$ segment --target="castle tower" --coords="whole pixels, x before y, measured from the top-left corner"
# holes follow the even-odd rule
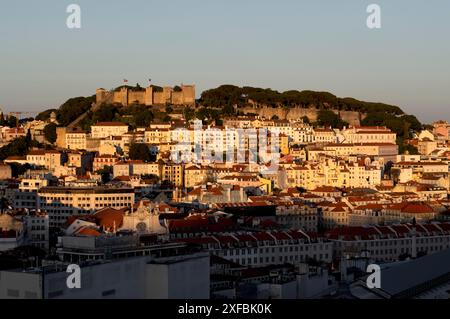
[[[96,103],[99,104],[103,102],[104,102],[106,95],[106,90],[102,88],[100,88],[96,90]]]
[[[164,103],[172,103],[172,96],[173,88],[171,87],[164,87],[163,90],[163,97]]]
[[[121,93],[121,102],[122,106],[128,106],[128,88],[126,87],[122,87],[120,91]]]
[[[146,88],[145,93],[145,104],[146,106],[150,106],[154,104],[153,97],[153,88],[154,87],[150,86]]]
[[[183,104],[188,105],[195,105],[196,94],[195,91],[195,85],[182,85],[183,99]]]

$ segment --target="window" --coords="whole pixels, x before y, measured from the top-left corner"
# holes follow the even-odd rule
[[[12,289],[8,289],[7,291],[7,295],[10,297],[17,298],[19,298],[19,290]]]
[[[50,298],[50,299],[58,297],[63,295],[63,291],[61,290],[59,291],[51,292],[48,294],[48,298]]]
[[[115,289],[111,289],[113,290],[109,290],[102,292],[102,295],[103,297],[108,296],[115,295],[116,292]]]

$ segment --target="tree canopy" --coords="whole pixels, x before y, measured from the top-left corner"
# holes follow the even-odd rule
[[[59,122],[62,126],[66,126],[75,120],[81,115],[89,110],[92,106],[96,99],[95,95],[90,97],[80,97],[72,98],[68,100],[62,105],[60,107],[57,112],[57,118]]]
[[[410,137],[410,131],[419,131],[422,129],[422,125],[415,116],[411,115],[407,115],[393,116],[389,114],[382,112],[376,112],[372,113],[369,113],[366,118],[362,120],[361,124],[367,126],[386,126],[402,138],[407,139]]]
[[[47,121],[50,117],[51,113],[54,112],[57,114],[58,110],[56,109],[48,109],[38,114],[35,118],[36,120],[43,121]]]
[[[57,135],[56,131],[57,125],[53,123],[49,123],[51,124],[46,125],[44,129],[44,135],[47,141],[54,145],[55,141],[56,143]]]
[[[391,114],[400,115],[404,114],[402,110],[396,106],[380,103],[376,103],[360,101],[352,98],[339,98],[329,92],[301,91],[292,90],[281,93],[275,90],[250,87],[239,87],[231,85],[224,85],[217,88],[208,90],[202,93],[201,98],[199,102],[202,106],[222,108],[228,105],[236,105],[239,107],[248,106],[250,101],[263,105],[275,107],[279,107],[283,106],[290,107],[304,107],[302,108],[314,107],[320,109],[331,109],[353,111],[368,113],[378,111],[385,112]]]
[[[129,154],[129,158],[133,160],[141,160],[145,162],[149,162],[154,160],[154,158],[151,154],[148,145],[140,143],[133,143],[130,145]]]
[[[20,137],[14,140],[9,144],[0,148],[0,160],[4,161],[7,157],[12,156],[25,156],[30,148],[31,144],[26,137]]]
[[[344,126],[348,126],[348,122],[342,121],[340,117],[332,111],[330,110],[321,110],[318,115],[318,119],[317,120],[316,125],[321,126],[327,127],[338,128],[342,129]]]

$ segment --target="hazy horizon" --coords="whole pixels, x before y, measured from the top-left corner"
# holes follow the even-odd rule
[[[431,5],[423,1],[348,0],[340,4],[330,0],[312,1],[234,1],[177,0],[162,2],[138,0],[130,1],[44,0],[37,3],[19,0],[0,5],[0,38],[2,42],[0,69],[0,106],[5,111],[40,111],[57,107],[71,97],[93,95],[98,87],[111,88],[121,85],[123,79],[128,79],[130,85],[147,86],[149,77],[155,85],[197,84],[197,97],[204,90],[227,84],[270,88],[278,91],[297,90],[327,91],[339,97],[350,97],[369,102],[379,102],[396,105],[426,123],[441,119],[450,121],[450,44],[446,39],[450,30],[450,2],[443,0],[437,0]],[[382,29],[371,30],[366,27],[366,7],[372,3],[380,4],[382,11]],[[72,31],[66,27],[66,7],[73,2],[81,6],[82,29]]]

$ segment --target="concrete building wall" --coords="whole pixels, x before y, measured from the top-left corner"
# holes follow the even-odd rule
[[[0,299],[42,299],[42,283],[41,279],[40,274],[15,272],[1,271],[0,274]]]
[[[110,263],[94,264],[81,268],[81,288],[70,289],[67,285],[67,280],[71,274],[66,272],[67,266],[60,266],[59,271],[47,272],[42,276],[42,271],[34,272],[0,271],[0,299],[127,299],[208,299],[210,287],[209,275],[209,256],[204,254],[180,256],[169,258],[165,261],[159,259],[157,264],[149,263],[151,257],[137,257]]]
[[[152,299],[209,299],[210,273],[209,256],[202,255],[188,259],[181,259],[178,261],[163,263],[150,263],[147,267],[147,298]]]

